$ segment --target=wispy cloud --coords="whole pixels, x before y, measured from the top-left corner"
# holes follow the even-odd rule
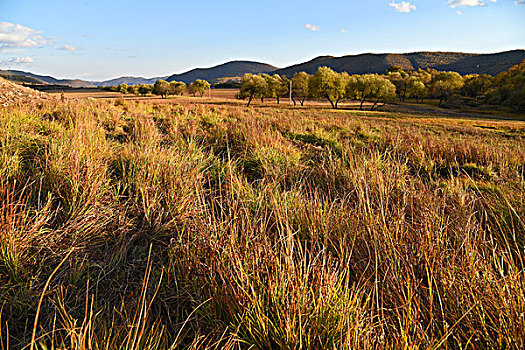
[[[484,6],[489,2],[497,2],[497,0],[448,0],[448,5],[452,8],[454,8],[458,6],[466,6],[471,7],[480,6]],[[519,0],[522,1],[524,0]]]
[[[56,37],[48,36],[44,36],[42,32],[19,24],[7,22],[0,22],[0,52],[4,51],[17,52],[32,48],[49,46],[49,47],[53,46],[59,39]],[[74,52],[81,49],[80,48],[66,44],[64,44],[57,48],[58,50]]]
[[[516,2],[515,0],[515,5],[523,5],[525,4],[525,0],[517,0]]]
[[[9,49],[30,48],[42,45],[52,45],[52,39],[43,36],[41,32],[21,25],[8,22],[0,22],[0,50],[5,49]]]
[[[393,1],[388,5],[394,8],[397,12],[408,13],[409,13],[416,10],[416,6],[408,2],[404,1],[400,2],[402,3],[397,3]]]
[[[347,34],[348,32],[348,30],[343,28],[339,31],[343,34]]]
[[[316,25],[307,24],[306,23],[305,28],[313,31],[317,31],[320,30],[320,27]]]
[[[14,57],[10,58],[0,61],[0,64],[5,65],[29,65],[33,63],[34,63],[34,59],[28,56],[24,57]]]
[[[88,77],[93,75],[90,73],[81,73],[76,75],[78,76],[76,77]]]
[[[69,51],[73,52],[79,50],[80,48],[68,45],[63,45],[57,49],[64,51]]]
[[[462,11],[460,10],[458,10],[456,11],[457,15],[462,15]]]

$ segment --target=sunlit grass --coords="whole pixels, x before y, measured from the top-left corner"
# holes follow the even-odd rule
[[[525,346],[525,281],[523,277],[525,237],[525,126],[520,122],[404,116],[399,113],[229,106],[135,102],[122,100],[117,102],[80,101],[56,102],[0,110],[0,346],[7,348],[59,349],[276,348],[520,348]]]

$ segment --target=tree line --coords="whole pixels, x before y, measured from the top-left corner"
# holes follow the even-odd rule
[[[290,80],[291,80],[291,97],[295,106],[298,102],[302,107],[306,99],[326,99],[333,108],[338,108],[340,102],[344,100],[358,101],[361,110],[368,101],[371,110],[376,110],[390,101],[398,100],[403,102],[410,98],[421,104],[426,98],[438,99],[440,107],[455,95],[461,96],[477,103],[482,103],[508,106],[517,111],[525,110],[525,61],[494,77],[484,74],[471,74],[463,76],[456,72],[439,71],[431,69],[412,71],[406,71],[396,66],[391,67],[383,74],[350,75],[345,72],[338,73],[327,67],[320,67],[315,74],[311,75],[305,72],[298,72],[289,80],[286,76],[263,74],[246,74],[242,77],[240,90],[236,97],[240,99],[247,99],[248,107],[254,98],[260,98],[262,103],[267,98],[275,98],[279,104],[281,98],[290,96]]]
[[[210,83],[205,80],[198,79],[188,85],[183,82],[175,81],[168,82],[164,80],[160,79],[153,84],[128,85],[124,83],[115,86],[105,87],[106,90],[114,92],[119,92],[125,94],[129,93],[132,94],[145,96],[149,94],[157,95],[165,98],[170,95],[182,95],[186,92],[191,94],[194,96],[198,96],[202,97],[210,87]]]
[[[384,74],[349,75],[345,72],[336,72],[328,67],[320,67],[314,75],[303,72],[297,73],[290,79],[285,76],[264,74],[246,74],[242,77],[237,98],[246,99],[249,107],[254,98],[263,101],[270,98],[275,99],[279,104],[281,99],[290,97],[290,81],[291,83],[291,97],[294,104],[303,106],[306,99],[326,99],[335,110],[341,101],[358,101],[361,111],[367,103],[371,110],[376,110],[391,101],[397,100],[404,102],[408,99],[421,103],[430,98],[438,100],[441,107],[453,96],[457,95],[479,104],[501,105],[509,107],[517,111],[525,111],[525,61],[493,77],[485,74],[471,74],[463,76],[456,72],[439,71],[431,69],[412,71],[406,71],[397,66],[390,67]],[[210,83],[205,80],[198,79],[188,85],[183,82],[174,81],[170,82],[160,79],[152,85],[148,84],[130,85],[122,84],[105,88],[110,91],[140,95],[154,94],[165,98],[170,95],[181,95],[186,92],[195,96],[203,96],[210,87]]]

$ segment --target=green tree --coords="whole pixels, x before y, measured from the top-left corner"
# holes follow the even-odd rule
[[[152,89],[153,94],[159,95],[163,98],[167,98],[166,97],[169,91],[170,87],[169,83],[164,80],[160,79],[158,80],[157,80],[153,87],[153,91]]]
[[[439,106],[441,106],[443,102],[448,100],[453,94],[458,93],[463,86],[463,78],[459,73],[455,72],[438,72],[434,74],[429,84],[429,88],[431,96],[439,99]]]
[[[404,102],[407,96],[407,92],[409,87],[409,83],[410,75],[401,69],[399,70],[387,72],[386,77],[394,84],[396,89],[396,93],[400,101]]]
[[[487,95],[486,101],[490,103],[505,105],[510,107],[519,112],[525,111],[525,59],[521,63],[512,67],[507,71],[500,73],[494,78],[491,91]]]
[[[462,89],[462,93],[466,96],[470,97],[477,100],[481,97],[486,94],[486,92],[491,88],[493,78],[489,75],[484,74],[480,75],[476,74],[472,74],[464,77],[464,84]]]
[[[127,84],[123,83],[118,85],[118,92],[123,93],[121,94],[126,94],[128,92],[128,88]]]
[[[266,82],[266,89],[264,94],[261,98],[261,102],[264,102],[264,98],[275,98],[278,104],[280,103],[280,99],[285,96],[289,89],[288,84],[288,80],[283,80],[283,78],[277,74],[271,76],[267,74],[260,74],[260,76],[264,78]]]
[[[194,97],[197,94],[199,94],[201,98],[210,87],[210,83],[205,80],[200,79],[196,79],[195,81],[190,84],[188,88],[189,92],[193,94]]]
[[[396,95],[396,88],[394,84],[387,79],[381,76],[374,76],[372,93],[369,97],[372,99],[373,103],[371,110],[375,110],[385,105],[387,101],[393,99]]]
[[[267,84],[266,92],[264,97],[271,98],[275,98],[278,104],[280,103],[280,98],[286,95],[288,91],[287,80],[283,80],[283,78],[277,74],[271,76],[264,74],[262,75],[265,80]]]
[[[397,65],[394,65],[392,66],[386,70],[385,74],[388,75],[391,73],[401,72],[405,72],[404,71],[401,67]]]
[[[309,83],[310,75],[305,72],[299,72],[294,75],[292,79],[292,99],[295,106],[296,104],[297,99],[303,107],[305,99],[309,96]]]
[[[345,72],[341,73],[337,73],[328,67],[320,67],[316,73],[309,78],[309,89],[313,97],[320,98],[326,98],[334,109],[338,108],[338,102],[346,96],[346,87],[350,76]]]
[[[263,94],[260,96],[261,102],[262,103],[264,103],[264,99],[266,98],[270,98],[274,97],[275,93],[275,85],[277,85],[273,82],[273,78],[269,75],[264,73],[258,75],[264,79],[266,83],[266,87]]]
[[[422,82],[418,76],[411,76],[408,81],[407,93],[407,97],[410,98],[415,98],[418,103],[423,100],[426,95],[427,90],[425,85],[423,81]]]
[[[290,80],[288,79],[284,76],[280,76],[276,74],[276,75],[273,76],[277,79],[278,79],[279,83],[276,90],[276,95],[277,103],[279,104],[281,98],[285,98],[290,95],[289,94],[290,84]]]
[[[176,81],[172,81],[169,83],[170,85],[169,93],[172,95],[182,95],[187,88],[186,84],[183,82]]]
[[[261,76],[247,73],[242,77],[241,82],[241,87],[239,93],[237,94],[237,98],[244,99],[248,98],[247,106],[250,106],[251,102],[254,97],[259,98],[266,93],[267,85],[266,80]]]
[[[359,86],[359,80],[361,76],[359,75],[353,75],[348,78],[347,84],[345,88],[345,95],[346,99],[351,100],[360,100]]]
[[[417,71],[413,71],[410,75],[417,78],[426,85],[429,84],[432,78],[432,75],[437,73],[437,71],[431,69],[421,70],[423,69],[419,69]]]
[[[144,84],[140,84],[138,88],[138,92],[142,95],[144,96],[151,92],[152,92],[153,88],[152,85]]]
[[[384,77],[377,74],[366,74],[361,76],[356,77],[356,79],[351,81],[349,85],[352,87],[347,89],[347,93],[350,94],[360,101],[360,110],[363,110],[363,106],[366,101],[369,100],[373,103],[371,110],[377,109],[385,105],[387,100],[394,98],[396,90],[391,81]]]
[[[132,85],[127,88],[127,92],[132,94],[137,95],[139,94],[138,87],[137,85]]]

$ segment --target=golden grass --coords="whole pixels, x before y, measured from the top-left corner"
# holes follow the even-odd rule
[[[209,105],[185,98],[161,104],[145,101],[57,101],[0,110],[0,347],[49,349],[290,348],[522,348],[525,344],[525,261],[525,127],[523,122],[420,117],[386,112],[335,111],[311,108],[246,107],[239,105]]]

